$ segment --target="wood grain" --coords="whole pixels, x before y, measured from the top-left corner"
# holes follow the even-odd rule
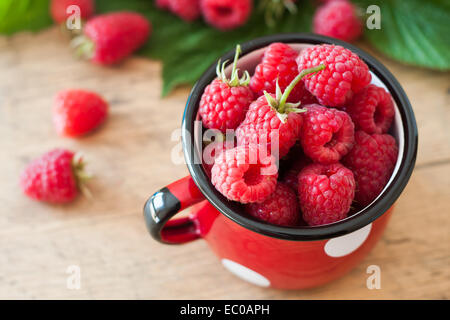
[[[164,246],[152,241],[145,230],[141,210],[144,202],[151,193],[170,182],[187,174],[185,166],[171,162],[171,149],[179,143],[177,139],[171,140],[171,135],[180,125],[188,88],[180,89],[165,99],[160,99],[161,79],[161,65],[157,62],[135,57],[115,68],[103,68],[73,59],[63,36],[55,28],[36,34],[20,34],[10,38],[0,38],[0,166],[2,175],[0,185],[0,298],[134,299],[230,298],[239,299],[330,299],[336,298],[383,299],[429,298],[448,299],[450,290],[450,250],[449,246],[450,204],[450,130],[449,75],[400,65],[384,58],[380,58],[403,85],[414,107],[419,127],[420,141],[417,167],[409,184],[399,200],[391,222],[382,240],[368,257],[348,275],[326,286],[306,291],[282,291],[263,289],[245,283],[226,272],[202,240],[182,246]],[[84,152],[89,162],[89,169],[97,175],[90,185],[94,201],[81,197],[68,206],[51,206],[30,201],[19,192],[17,181],[21,170],[29,160],[54,147],[65,147]],[[103,95],[111,104],[111,116],[103,128],[94,134],[79,140],[64,139],[55,135],[51,120],[52,99],[58,90],[73,87],[92,89]],[[372,264],[380,265],[382,273],[382,290],[366,289],[366,267]],[[65,269],[70,265],[80,265],[82,286],[80,290],[67,290]]]

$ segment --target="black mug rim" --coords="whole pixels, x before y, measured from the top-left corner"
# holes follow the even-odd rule
[[[341,221],[327,225],[311,227],[284,227],[270,224],[253,219],[233,210],[226,199],[216,190],[203,170],[202,165],[195,162],[195,144],[194,125],[201,96],[204,89],[216,76],[216,63],[207,69],[193,87],[187,101],[182,123],[182,141],[184,154],[188,169],[194,181],[207,200],[221,213],[231,220],[252,231],[268,236],[280,239],[299,241],[310,241],[328,239],[344,235],[362,228],[375,220],[385,213],[395,202],[407,184],[414,168],[416,158],[418,141],[418,131],[414,114],[408,98],[402,87],[396,79],[379,61],[361,49],[340,40],[318,35],[306,33],[286,33],[267,36],[255,39],[245,43],[241,44],[242,56],[248,53],[265,47],[274,42],[313,44],[319,44],[323,43],[340,45],[356,53],[363,59],[370,69],[388,88],[399,109],[404,129],[404,150],[403,157],[396,175],[381,197],[371,204],[353,215]],[[221,57],[221,61],[232,60],[234,53],[233,49]]]

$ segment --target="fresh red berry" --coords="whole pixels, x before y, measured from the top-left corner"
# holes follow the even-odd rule
[[[329,164],[331,165],[312,164],[304,168],[299,175],[298,190],[300,206],[303,214],[303,219],[311,226],[321,225],[336,222],[345,218],[348,213],[355,194],[355,180],[352,172],[340,163]]]
[[[397,159],[398,149],[395,139],[391,136],[387,134],[368,134],[363,131],[357,131],[355,134],[355,145],[348,155],[343,158],[343,162],[347,167],[353,171],[357,185],[355,197],[355,201],[361,206],[365,206],[372,202],[380,193],[391,177]]]
[[[52,0],[50,6],[50,13],[55,23],[60,24],[65,22],[67,18],[73,14],[72,11],[67,12],[68,8],[73,5],[78,6],[80,10],[80,19],[86,20],[90,18],[94,13],[95,9],[94,0]]]
[[[108,104],[98,95],[96,93],[84,90],[72,90],[65,90],[57,94],[53,110],[53,119],[56,129],[59,134],[71,137],[75,137],[83,135],[99,127],[106,119],[108,112]]]
[[[301,52],[297,60],[298,66],[300,71],[304,69],[313,67],[321,64],[325,64],[326,68],[309,77],[304,79],[305,87],[315,96],[316,96],[321,104],[329,106],[342,106],[349,102],[355,93],[359,92],[371,82],[371,76],[368,67],[358,56],[349,50],[337,45],[322,44],[308,48]]]
[[[293,226],[297,225],[299,218],[298,200],[294,191],[283,183],[278,183],[275,190],[267,199],[260,203],[251,203],[246,206],[246,212],[256,218],[272,224],[284,226]]]
[[[253,93],[248,86],[250,77],[246,71],[240,80],[238,73],[237,62],[240,52],[240,46],[237,45],[236,52],[230,79],[225,76],[225,64],[218,63],[217,70],[217,78],[210,84],[206,87],[201,99],[199,107],[199,111],[204,127],[211,129],[217,129],[224,133],[229,129],[235,129],[243,120],[250,104],[253,100]]]
[[[139,14],[131,12],[116,12],[96,16],[88,21],[84,28],[84,36],[74,39],[74,43],[77,47],[77,52],[81,55],[86,57],[99,64],[108,65],[118,63],[131,54],[146,42],[151,32],[151,24],[146,18]]]
[[[237,86],[233,87],[220,79],[215,79],[211,84],[207,86],[203,94],[200,102],[199,113],[202,119],[203,124],[206,128],[217,129],[224,133],[226,132],[226,129],[235,129],[243,120],[250,104],[253,100],[253,94],[247,86]]]
[[[221,30],[228,30],[236,28],[245,24],[249,17],[252,9],[253,1],[251,0],[201,0],[201,9],[203,16],[207,23]]]
[[[357,130],[362,130],[369,134],[374,133],[380,134],[385,133],[389,130],[395,114],[394,106],[391,95],[382,88],[373,85],[369,85],[361,91],[355,95],[350,104],[346,108],[354,123]]]
[[[256,93],[257,97],[262,96],[264,91],[275,94],[276,92],[276,84],[278,80],[279,88],[284,91],[291,82],[298,74],[298,68],[296,60],[298,52],[285,43],[272,43],[265,51],[262,60],[257,66],[250,82],[250,88]],[[316,102],[315,98],[306,89],[302,80],[293,89],[289,96],[288,100],[291,102],[297,102],[301,101],[302,104],[307,104]]]
[[[357,14],[357,8],[351,3],[345,0],[335,0],[327,3],[319,8],[316,12],[313,19],[313,30],[315,33],[343,40],[349,42],[357,39],[361,35],[363,27],[360,19]]]
[[[230,200],[246,203],[260,202],[265,200],[274,192],[277,182],[278,173],[274,157],[267,154],[265,149],[252,145],[250,146],[239,146],[235,148],[224,151],[217,156],[211,172],[211,181],[217,190]]]
[[[346,154],[350,151],[354,143],[354,125],[349,115],[343,111],[332,108],[328,108],[315,104],[306,106],[307,112],[303,114],[303,123],[302,132],[300,136],[300,140],[305,154],[314,161],[325,164],[337,162]]]
[[[61,149],[55,149],[34,160],[25,168],[20,177],[20,185],[23,192],[32,199],[53,203],[65,203],[73,200],[78,196],[81,179],[86,176],[81,173],[84,166],[83,162],[75,157],[73,152]]]
[[[200,6],[200,0],[169,0],[169,8],[171,12],[178,16],[185,21],[190,22],[195,20],[200,17],[201,13]]]
[[[284,183],[297,193],[298,190],[298,176],[301,170],[311,163],[311,159],[306,156],[307,155],[302,154],[292,160],[294,161],[293,162],[286,171],[283,176],[282,181]]]
[[[299,113],[293,112],[288,113],[285,120],[280,119],[278,113],[275,108],[268,103],[267,97],[263,95],[251,104],[243,121],[236,130],[236,134],[238,145],[247,145],[252,144],[265,145],[270,153],[275,154],[277,151],[280,158],[285,156],[298,139],[302,124],[302,117]],[[270,95],[274,98],[276,96]]]

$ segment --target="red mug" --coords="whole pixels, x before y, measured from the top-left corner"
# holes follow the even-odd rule
[[[301,51],[307,46],[324,43],[337,44],[347,48],[359,55],[369,67],[374,83],[385,88],[390,92],[395,102],[396,114],[391,134],[396,137],[399,147],[398,160],[390,180],[377,198],[362,210],[338,222],[321,226],[283,227],[256,220],[244,213],[239,205],[224,198],[212,185],[201,164],[199,148],[201,144],[201,130],[198,126],[198,106],[203,90],[215,77],[215,65],[211,66],[196,83],[188,99],[182,124],[182,140],[184,153],[190,175],[173,183],[153,194],[144,206],[144,214],[148,230],[154,239],[167,244],[182,244],[201,238],[205,239],[227,269],[241,278],[259,286],[286,289],[299,289],[317,286],[340,277],[359,263],[370,251],[381,237],[391,214],[394,203],[404,189],[411,175],[416,160],[418,132],[412,108],[405,93],[395,78],[382,64],[365,52],[345,42],[322,36],[298,33],[268,36],[242,44],[242,55],[238,63],[239,68],[252,71],[258,62],[265,47],[274,42],[284,42]],[[172,219],[178,212],[191,206],[191,212],[188,217]],[[221,57],[221,61],[232,60],[234,50]]]

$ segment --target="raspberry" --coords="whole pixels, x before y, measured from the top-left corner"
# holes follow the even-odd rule
[[[345,0],[338,1],[331,1],[320,7],[315,13],[313,20],[313,30],[315,33],[339,39],[350,42],[358,38],[362,32],[362,24],[357,14],[357,8],[349,2]]]
[[[249,18],[252,8],[252,0],[201,0],[201,9],[203,16],[207,23],[223,31],[232,29],[244,25]]]
[[[304,153],[314,161],[325,164],[329,164],[339,161],[341,157],[348,153],[353,146],[354,142],[354,125],[349,115],[342,111],[332,108],[328,108],[315,104],[306,106],[307,111],[303,116],[303,122],[302,133],[300,137],[300,141],[303,147]]]
[[[374,133],[380,134],[385,133],[389,130],[390,127],[395,114],[394,105],[390,94],[383,89],[374,85],[370,85],[355,95],[352,101],[346,109],[353,121],[357,130],[362,130],[369,134]]]
[[[313,67],[322,64],[327,65],[325,69],[311,76],[304,79],[305,87],[315,96],[316,96],[321,104],[329,106],[342,106],[351,100],[353,94],[359,92],[371,82],[371,76],[368,67],[358,56],[349,50],[337,45],[332,45],[324,44],[308,48],[301,52],[297,60],[299,70]]]
[[[98,15],[87,22],[84,28],[84,36],[77,37],[73,40],[73,44],[76,48],[78,55],[83,56],[98,64],[107,65],[118,63],[140,47],[147,41],[151,31],[151,25],[147,19],[139,14],[131,12],[115,12],[107,14]]]
[[[301,155],[296,158],[288,169],[284,174],[282,180],[286,185],[296,192],[298,191],[298,176],[301,170],[311,163],[311,161],[308,157],[304,155]]]
[[[264,91],[275,94],[276,92],[276,81],[282,90],[285,90],[290,83],[298,74],[298,67],[296,61],[298,54],[299,53],[288,45],[283,43],[272,43],[265,51],[262,60],[257,66],[250,82],[250,87],[254,93],[255,92],[258,97],[262,95]],[[302,104],[307,104],[316,102],[315,98],[306,89],[302,80],[301,82],[296,85],[290,94],[288,101],[293,102],[302,102]]]
[[[20,177],[20,185],[23,192],[31,198],[40,201],[44,201],[52,203],[65,203],[74,200],[78,194],[78,190],[82,182],[88,177],[83,172],[84,165],[81,158],[75,156],[73,152],[61,149],[55,149],[34,160],[25,168]]]
[[[304,70],[294,78],[282,94],[279,86],[276,90],[276,95],[266,93],[251,104],[243,122],[239,126],[236,131],[238,145],[245,145],[252,144],[265,145],[271,152],[278,151],[278,157],[283,157],[287,154],[298,138],[301,128],[302,122],[302,118],[299,113],[306,111],[297,107],[299,103],[295,104],[286,102],[292,90],[304,76],[316,71],[325,68],[321,65],[316,68]]]
[[[302,124],[302,118],[300,114],[295,112],[291,112],[287,114],[287,118],[284,122],[278,117],[277,112],[268,102],[265,96],[261,96],[256,101],[251,104],[244,120],[236,130],[236,134],[238,145],[242,145],[257,144],[266,145],[269,152],[277,150],[280,158],[285,156],[298,139]],[[273,147],[272,142],[276,143]]]
[[[99,127],[106,119],[108,112],[108,105],[102,98],[95,93],[84,90],[66,90],[59,92],[55,99],[55,104],[53,110],[53,119],[56,129],[59,134],[71,137],[75,137],[83,135]]]
[[[397,160],[398,150],[395,139],[391,136],[387,134],[374,134],[370,135],[362,131],[355,132],[355,145],[348,155],[343,158],[343,162],[347,167],[353,171],[357,186],[355,197],[355,201],[361,206],[365,206],[372,202],[379,194],[389,180]]]
[[[276,188],[278,174],[274,157],[266,154],[265,150],[252,144],[251,146],[239,146],[235,148],[224,151],[217,156],[211,172],[211,181],[218,191],[230,200],[246,203],[260,202],[269,197]]]
[[[250,76],[245,72],[243,78],[239,79],[237,66],[237,62],[240,52],[239,44],[236,49],[236,53],[231,74],[231,79],[227,79],[224,71],[225,67],[225,63],[220,67],[220,60],[217,66],[217,76],[219,77],[206,87],[201,99],[199,107],[199,113],[202,119],[203,124],[206,128],[213,129],[217,129],[226,134],[226,129],[235,129],[243,120],[250,104],[253,100],[253,93],[248,86]]]
[[[190,22],[195,20],[200,17],[201,13],[200,8],[200,0],[168,0],[168,7],[174,14],[178,16],[185,21]]]
[[[246,206],[246,211],[251,215],[259,219],[275,225],[288,226],[293,226],[297,225],[299,218],[298,200],[294,191],[284,184],[278,183],[275,190],[267,199],[260,203],[251,203]]]
[[[313,226],[327,224],[335,222],[345,218],[349,212],[351,204],[355,194],[355,180],[352,172],[340,163],[330,164],[331,165],[312,164],[303,169],[299,175],[299,190],[298,188],[300,206],[303,213],[303,218],[309,225]]]
[[[64,23],[71,14],[67,13],[67,8],[72,5],[78,6],[80,10],[80,15],[81,19],[86,20],[90,18],[94,13],[95,9],[94,0],[52,0],[50,6],[50,13],[54,22],[59,24]]]

